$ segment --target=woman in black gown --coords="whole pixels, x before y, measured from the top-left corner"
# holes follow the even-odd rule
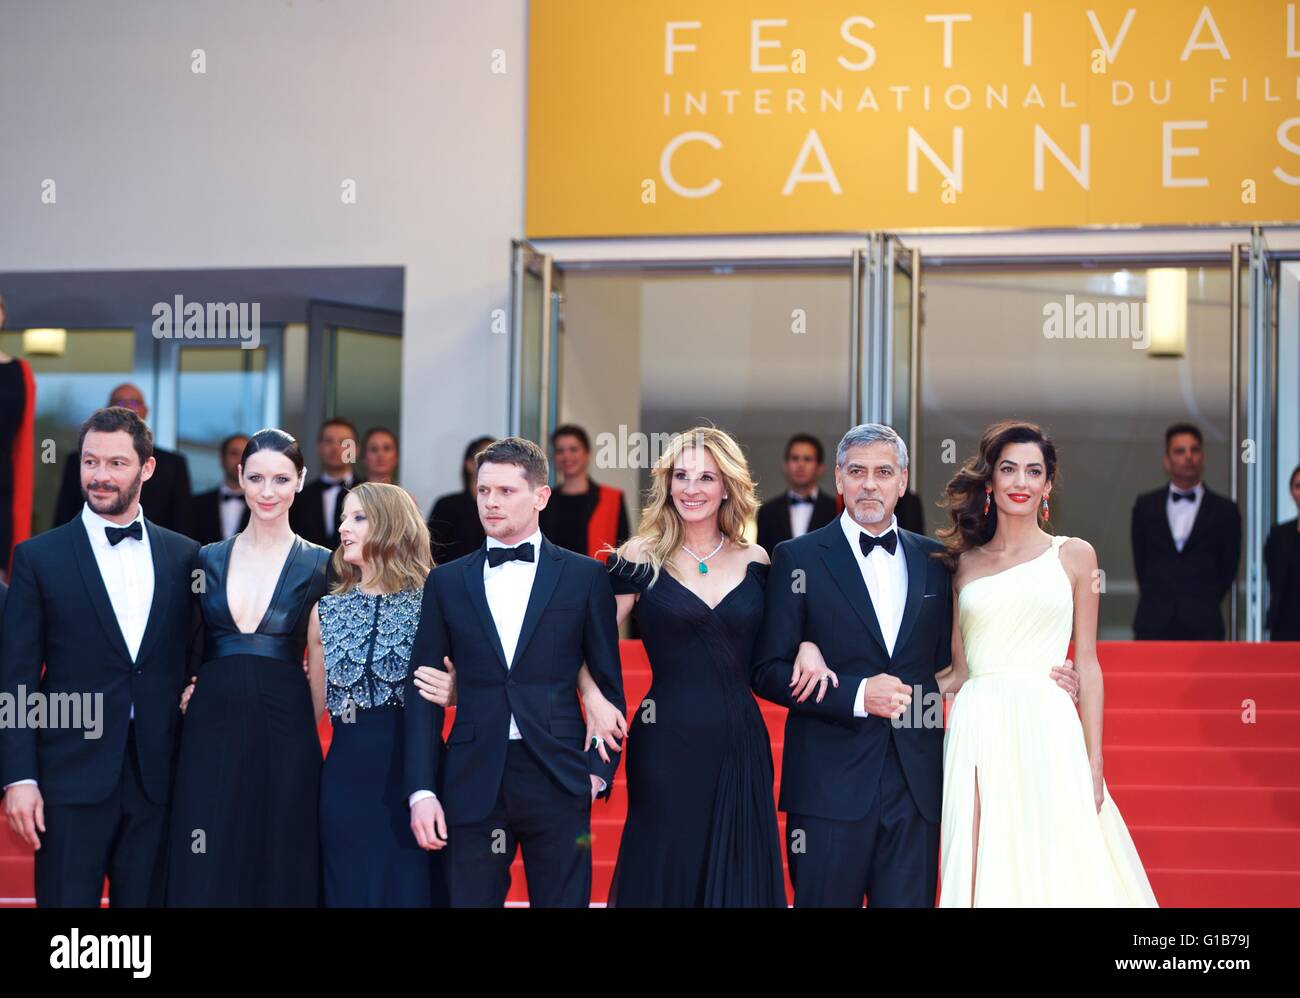
[[[304,480],[304,463],[297,441],[281,430],[262,430],[249,439],[239,473],[251,514],[249,527],[230,539],[203,547],[199,554],[205,587],[200,596],[205,628],[205,662],[187,696],[172,808],[167,903],[171,906],[317,906],[320,892],[318,801],[322,757],[315,723],[324,701],[323,671],[318,655],[310,664],[310,685],[302,670],[309,617],[326,588],[330,552],[291,533],[287,513]]]
[[[763,612],[767,554],[743,540],[743,529],[757,506],[752,482],[740,447],[724,432],[704,426],[676,436],[654,470],[652,491],[637,535],[607,560],[622,619],[635,609],[654,678],[645,700],[637,708],[625,746],[629,805],[609,898],[610,906],[739,907],[786,906],[769,736],[750,688],[750,659]]]

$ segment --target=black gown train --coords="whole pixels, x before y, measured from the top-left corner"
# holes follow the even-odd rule
[[[310,611],[326,590],[329,551],[296,537],[282,568],[272,600],[256,631],[247,634],[236,629],[225,595],[234,537],[200,549],[200,565],[206,576],[206,590],[200,597],[206,631],[205,655],[183,724],[172,805],[167,905],[187,907],[315,907],[320,902],[319,793],[322,758],[310,690],[302,665]]]
[[[635,610],[654,677],[645,701],[636,706],[625,748],[629,806],[609,898],[609,906],[686,907],[784,907],[786,903],[773,786],[774,773],[768,734],[750,687],[750,662],[763,610],[766,566],[751,562],[742,581],[712,609],[664,569],[651,587],[647,567],[607,560],[616,594],[640,593]]]

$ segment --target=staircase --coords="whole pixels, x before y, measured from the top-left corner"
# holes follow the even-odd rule
[[[1108,787],[1129,828],[1160,904],[1165,907],[1300,907],[1300,644],[1257,644],[1111,642],[1098,645],[1105,682],[1105,773]],[[627,808],[625,777],[620,769],[610,801],[593,807],[593,903],[605,903]],[[32,858],[7,827],[0,827],[0,906],[32,905]],[[650,669],[640,642],[621,643],[628,706],[640,704],[650,686]],[[784,709],[759,701],[771,736],[778,783],[780,778]],[[515,860],[509,904],[527,903],[526,884],[521,861]],[[1247,699],[1255,704],[1254,723],[1242,723]],[[322,729],[322,742],[328,745],[328,725]]]

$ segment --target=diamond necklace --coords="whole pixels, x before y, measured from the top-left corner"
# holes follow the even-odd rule
[[[697,555],[683,544],[681,549],[698,562],[698,570],[700,574],[705,574],[709,571],[706,562],[718,553],[725,542],[726,538],[724,534],[714,549],[709,555],[702,557]]]

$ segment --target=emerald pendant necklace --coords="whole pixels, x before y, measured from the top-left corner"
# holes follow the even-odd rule
[[[700,574],[707,574],[708,568],[706,562],[718,553],[725,542],[725,533],[718,544],[710,554],[701,558],[683,544],[681,549],[698,562],[698,570]]]

